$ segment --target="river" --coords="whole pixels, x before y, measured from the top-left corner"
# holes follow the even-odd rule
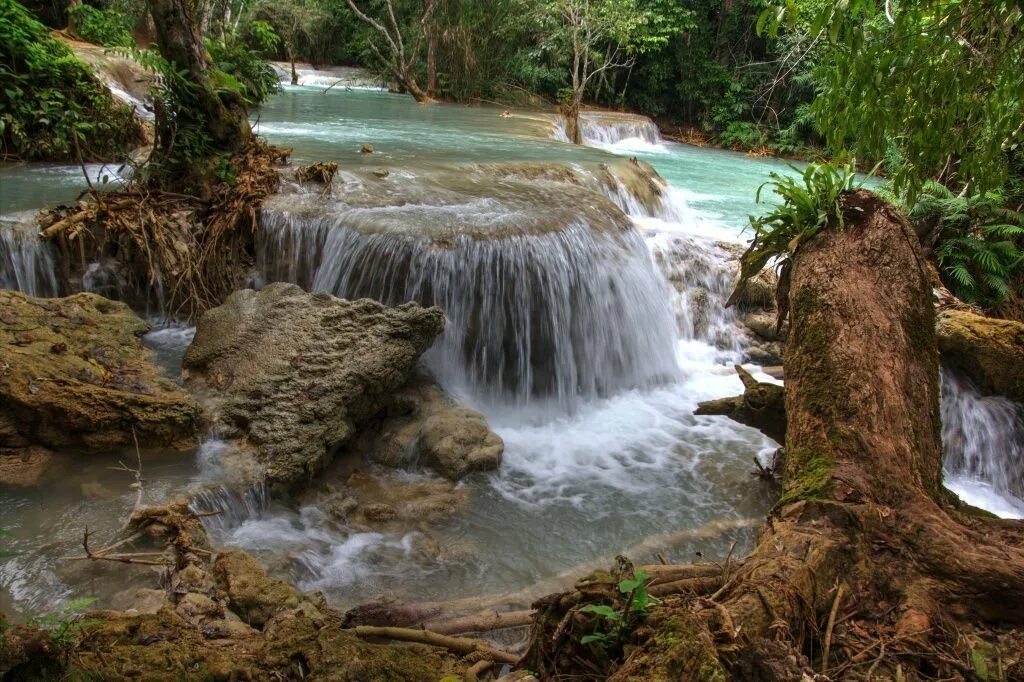
[[[734,274],[735,245],[742,243],[755,192],[772,171],[788,172],[785,162],[664,142],[644,120],[592,116],[584,125],[587,147],[566,144],[552,116],[487,107],[423,106],[402,95],[318,84],[286,88],[253,116],[256,130],[272,142],[294,148],[294,162],[337,161],[341,167],[330,197],[288,182],[264,207],[256,283],[281,278],[344,296],[370,296],[390,302],[427,298],[445,308],[449,328],[424,360],[445,388],[484,413],[507,445],[500,471],[474,475],[446,493],[463,500],[461,511],[441,521],[367,528],[340,522],[313,503],[290,508],[267,499],[261,488],[232,489],[219,465],[229,447],[211,435],[193,456],[145,455],[147,503],[187,491],[199,506],[226,509],[208,522],[216,542],[253,551],[276,573],[344,608],[385,594],[418,601],[517,591],[627,552],[636,560],[716,558],[751,547],[758,524],[772,504],[778,489],[751,476],[754,457],[767,458],[778,446],[757,432],[722,418],[693,416],[698,401],[742,392],[732,364],[743,361],[747,335],[724,305]],[[136,589],[154,583],[145,568],[97,566],[59,560],[77,552],[85,528],[111,539],[135,500],[124,473],[109,469],[124,452],[109,456],[74,457],[68,475],[42,489],[0,489],[9,558],[0,559],[0,609],[26,614],[48,611],[73,596],[96,596],[103,605],[125,607]],[[950,474],[956,492],[1005,516],[1024,516],[1024,505],[995,480],[1000,460],[978,460],[996,438],[1020,443],[1019,406],[991,402],[946,376],[944,409],[947,442],[960,435]],[[79,167],[34,164],[0,167],[1,285],[51,294],[46,250],[24,239],[30,209],[73,200],[86,183]],[[383,499],[439,483],[424,471],[393,472],[350,461],[335,473],[348,484]],[[159,320],[145,341],[172,375],[178,373],[191,328]],[[651,164],[668,184],[655,190],[636,180],[634,160]],[[93,182],[116,181],[118,168],[86,167]],[[998,435],[978,436],[992,423]]]

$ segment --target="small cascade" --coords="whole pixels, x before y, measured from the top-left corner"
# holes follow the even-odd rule
[[[1018,514],[1024,516],[1024,406],[1002,397],[984,395],[967,379],[943,367],[942,376],[942,400],[941,409],[945,455],[944,467],[952,488],[963,496],[972,498],[997,496],[1003,498],[995,504],[1019,505]]]
[[[352,67],[333,66],[320,69],[316,69],[308,64],[297,65],[295,70],[298,78],[298,85],[345,90],[360,90],[387,91],[387,85],[378,77],[368,70]],[[273,62],[272,66],[277,74],[280,82],[287,85],[291,85],[291,65],[287,62]]]
[[[57,296],[59,289],[53,256],[49,244],[42,242],[37,235],[38,230],[32,213],[24,213],[11,216],[0,216],[0,288],[17,290],[32,296],[47,297]]]
[[[605,148],[611,151],[652,150],[660,147],[664,141],[657,126],[648,117],[631,114],[623,114],[611,112],[595,113],[581,113],[579,122],[582,141],[586,146]],[[563,117],[558,117],[555,121],[553,129],[553,137],[559,141],[570,142]]]
[[[192,496],[188,507],[197,514],[210,513],[202,518],[207,530],[222,534],[236,528],[248,520],[261,518],[270,506],[270,495],[262,480],[240,491],[230,488],[224,484],[217,484],[204,487]]]
[[[735,274],[735,262],[730,262],[729,256],[711,241],[691,235],[676,233],[656,233],[648,238],[647,242],[658,266],[673,289],[673,303],[680,337],[684,340],[701,341],[724,351],[738,353],[745,344],[745,335],[738,323],[733,309],[724,307],[732,291]]]
[[[609,114],[583,114],[580,118],[580,130],[584,141],[587,145],[604,147],[618,144],[628,140],[638,140],[653,145],[661,144],[663,140],[657,127],[650,119],[640,116]]]
[[[280,211],[264,210],[261,255],[264,273],[269,279],[294,281],[305,287],[347,298],[372,298],[392,305],[409,300],[442,307],[447,317],[446,332],[425,357],[444,385],[492,403],[525,404],[547,398],[565,410],[573,408],[578,401],[663,382],[678,375],[674,355],[674,327],[666,289],[640,236],[632,231],[610,234],[598,233],[582,222],[542,234],[487,238],[463,233],[441,242],[424,235],[368,230],[361,223],[368,211],[357,209],[326,216],[303,217]]]

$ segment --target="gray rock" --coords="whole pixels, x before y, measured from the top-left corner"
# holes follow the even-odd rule
[[[290,492],[329,463],[335,451],[354,436],[360,423],[378,413],[396,390],[408,380],[419,358],[444,327],[442,311],[412,303],[390,308],[369,300],[347,301],[322,293],[308,294],[295,285],[276,283],[259,291],[245,290],[234,293],[222,305],[202,315],[194,340],[183,360],[190,385],[209,396],[209,405],[224,425],[242,434],[266,469],[266,481],[276,492]]]
[[[474,471],[492,470],[500,466],[504,445],[500,437],[491,430],[482,414],[459,404],[428,378],[420,375],[395,394],[369,438],[368,446],[372,460],[386,466],[405,467],[418,462],[430,467],[446,478],[457,480]]]

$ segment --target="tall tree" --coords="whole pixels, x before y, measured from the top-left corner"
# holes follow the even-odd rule
[[[631,67],[639,53],[665,43],[671,34],[680,32],[689,14],[671,3],[647,0],[540,0],[537,5],[536,16],[544,47],[549,51],[564,58],[569,72],[570,87],[561,105],[566,119],[566,133],[572,142],[579,144],[582,140],[579,122],[579,110],[587,91],[611,71]]]
[[[152,158],[156,176],[177,182],[192,175],[200,157],[235,153],[252,138],[247,115],[240,91],[218,86],[214,79],[220,72],[213,68],[190,9],[184,0],[146,0],[153,17],[158,47],[163,60],[170,66],[163,74],[167,96],[157,108],[155,153]]]
[[[428,76],[428,90],[421,89],[416,78],[416,72],[420,55],[431,18],[436,5],[436,0],[423,0],[421,12],[411,29],[412,41],[407,48],[406,43],[393,0],[384,0],[387,18],[380,21],[364,12],[354,0],[347,0],[348,5],[356,17],[368,25],[384,40],[386,55],[371,37],[369,45],[374,54],[388,69],[391,74],[401,87],[407,91],[419,102],[423,103],[433,101],[428,92],[431,80]]]

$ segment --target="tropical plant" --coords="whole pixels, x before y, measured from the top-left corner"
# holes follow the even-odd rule
[[[1024,214],[1006,207],[1003,196],[997,192],[959,196],[940,183],[926,182],[907,216],[914,222],[925,244],[934,244],[935,258],[944,282],[962,300],[987,307],[997,307],[1010,299],[1015,286],[1019,288],[1024,269],[1024,250],[1020,247],[1024,239]]]
[[[94,77],[87,66],[76,57],[67,46],[51,36],[48,30],[31,16],[26,8],[14,0],[0,0],[0,43],[4,46],[0,61],[0,157],[36,160],[116,160],[142,141],[142,130],[134,115],[132,107],[114,100],[107,88]]]
[[[129,47],[135,44],[132,36],[133,20],[128,14],[114,9],[99,9],[83,2],[78,2],[68,6],[69,25],[73,27],[74,33],[83,40],[101,45],[113,47]]]
[[[742,294],[749,279],[756,276],[773,260],[782,269],[799,246],[831,225],[840,230],[844,227],[841,197],[844,192],[856,189],[863,184],[857,180],[855,165],[848,162],[841,165],[826,163],[809,163],[802,172],[792,165],[793,174],[770,173],[771,180],[759,186],[755,199],[760,203],[766,186],[782,201],[761,217],[749,216],[749,222],[754,235],[750,245],[742,257],[740,278],[727,304],[732,305]]]
[[[817,122],[834,151],[851,147],[860,157],[879,159],[895,144],[904,162],[889,172],[897,192],[913,200],[926,180],[936,178],[948,185],[968,186],[973,193],[996,189],[1009,175],[1010,155],[1020,149],[1024,138],[1024,44],[1020,28],[1024,18],[1024,4],[1016,0],[923,0],[912,2],[878,2],[874,0],[849,0],[823,5],[809,32],[828,46],[815,70],[819,91],[813,106]],[[796,0],[787,0],[764,11],[757,27],[771,36],[785,19],[794,20]]]
[[[620,611],[610,605],[600,604],[588,605],[580,610],[585,613],[591,613],[599,617],[604,627],[599,626],[590,634],[584,636],[579,640],[583,644],[595,644],[605,647],[621,644],[625,636],[647,617],[651,608],[661,601],[650,595],[647,589],[647,584],[651,576],[641,569],[636,569],[632,578],[620,581],[617,588],[624,598],[624,605]]]
[[[247,105],[254,106],[261,104],[272,94],[280,89],[278,75],[269,62],[234,37],[225,38],[207,38],[206,45],[216,68],[221,72],[230,76],[239,87],[237,88],[244,98]],[[254,25],[263,24],[271,33],[260,32],[261,39],[272,45],[276,43],[277,37],[266,22],[255,21]]]

